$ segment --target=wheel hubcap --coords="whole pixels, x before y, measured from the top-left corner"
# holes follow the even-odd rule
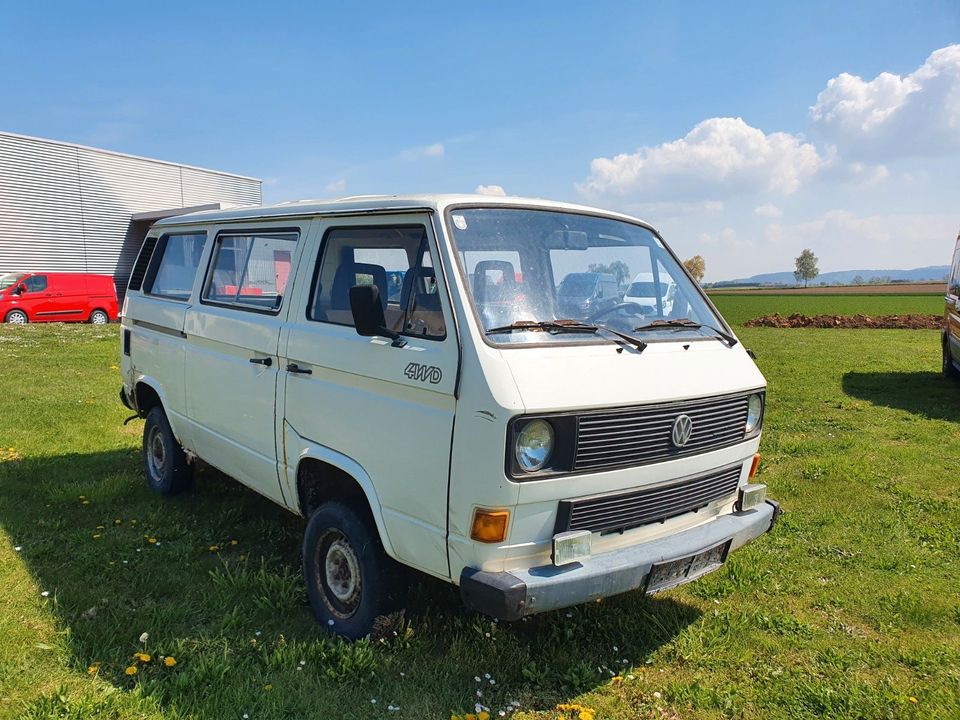
[[[322,588],[326,597],[328,606],[340,617],[349,617],[354,613],[360,604],[362,584],[359,559],[348,539],[340,531],[330,530],[320,543],[323,562],[318,569],[322,576]]]
[[[94,313],[92,320],[92,324],[101,325],[106,324],[107,320],[106,316],[102,313]]]
[[[152,479],[157,480],[161,480],[166,463],[166,452],[161,433],[159,427],[152,427],[148,435],[147,450],[147,461]]]
[[[26,317],[21,313],[13,313],[9,316],[8,321],[12,324],[26,324]]]

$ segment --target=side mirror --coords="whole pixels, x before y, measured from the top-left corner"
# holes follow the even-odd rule
[[[25,285],[21,283],[21,284],[17,285],[15,289],[13,290],[12,294],[15,295],[20,295],[25,292],[26,292],[26,288],[27,289]]]
[[[366,337],[381,336],[391,338],[395,347],[403,347],[406,343],[399,334],[387,328],[386,324],[378,286],[374,285],[358,285],[349,289],[349,297],[355,328],[358,334]]]

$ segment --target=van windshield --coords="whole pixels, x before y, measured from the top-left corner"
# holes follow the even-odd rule
[[[706,326],[725,328],[697,288],[652,231],[642,226],[614,219],[556,211],[501,207],[456,208],[447,212],[447,222],[474,310],[492,343],[507,344],[608,342],[602,335],[549,325],[558,320],[570,320],[633,335],[637,328],[661,321],[688,320],[690,326],[675,324],[646,329],[640,334],[645,341],[682,339],[713,334]],[[516,323],[541,323],[542,327],[517,328]]]
[[[17,282],[20,278],[24,277],[25,273],[18,273],[17,272],[0,275],[0,291],[5,290]]]

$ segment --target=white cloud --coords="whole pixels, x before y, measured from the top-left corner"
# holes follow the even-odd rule
[[[781,132],[767,134],[738,118],[711,118],[701,122],[683,138],[610,158],[596,158],[591,163],[591,174],[577,189],[588,198],[631,195],[644,200],[710,199],[763,192],[774,192],[785,196],[794,192],[820,169],[823,160],[814,146],[803,141],[801,137]]]
[[[324,188],[326,192],[335,194],[344,192],[346,189],[346,179],[339,179],[329,182]]]
[[[443,144],[438,142],[429,145],[406,149],[400,153],[399,157],[403,160],[416,160],[426,158],[436,158],[443,157],[445,153],[445,148]]]
[[[496,196],[506,196],[505,190],[500,185],[478,185],[474,192],[481,195]]]
[[[960,45],[951,45],[934,51],[916,71],[904,76],[883,72],[871,81],[844,72],[829,81],[810,110],[813,129],[825,142],[835,146],[841,157],[880,162],[898,157],[911,156],[937,156],[960,153]]]
[[[753,210],[755,214],[761,217],[772,219],[780,218],[783,214],[781,209],[771,203],[767,203],[757,207]]]

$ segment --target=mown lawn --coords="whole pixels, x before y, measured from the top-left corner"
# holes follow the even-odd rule
[[[595,718],[798,718],[803,717],[960,718],[960,389],[939,378],[938,334],[928,331],[739,330],[770,382],[761,476],[787,511],[775,531],[734,556],[725,568],[698,582],[653,598],[631,595],[514,624],[494,623],[462,610],[455,591],[431,580],[415,585],[406,618],[392,621],[372,640],[351,645],[327,637],[312,621],[299,575],[301,521],[213,471],[202,471],[195,492],[170,502],[145,489],[139,459],[140,420],[123,426],[127,411],[117,403],[116,327],[0,327],[0,717],[33,718],[443,718],[474,711],[477,702],[515,718],[577,718],[578,710],[556,711],[558,702],[593,709]],[[721,298],[717,301],[733,320],[760,313],[736,305],[765,300],[769,313],[779,308],[769,298]],[[149,653],[150,662],[134,661],[135,652]]]

